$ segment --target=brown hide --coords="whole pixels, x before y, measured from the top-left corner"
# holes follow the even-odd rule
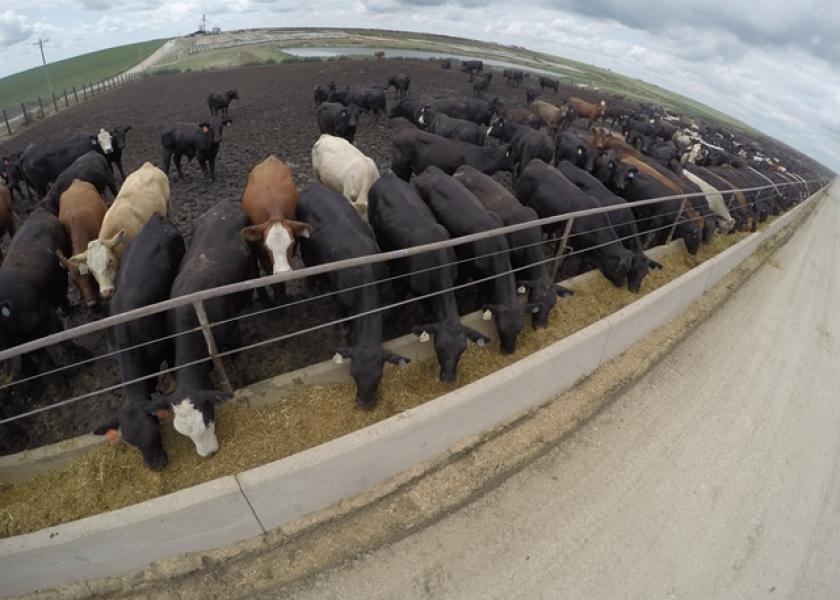
[[[270,274],[273,269],[273,261],[270,253],[265,250],[264,241],[270,227],[275,223],[281,223],[294,241],[296,229],[294,226],[299,193],[294,181],[291,169],[275,155],[271,155],[251,169],[241,203],[242,210],[249,218],[254,227],[261,226],[261,238],[259,256],[265,270]],[[291,261],[294,247],[290,245],[287,260]],[[253,229],[247,227],[242,233],[250,229],[252,233],[245,238],[253,239]]]
[[[575,109],[579,116],[587,119],[591,122],[603,117],[606,113],[606,105],[589,103],[577,97],[570,97],[570,101],[574,105]]]
[[[92,184],[78,180],[74,180],[70,187],[59,198],[59,220],[67,233],[72,245],[72,256],[87,251],[88,242],[98,238],[103,219],[107,209],[100,195]],[[82,299],[89,307],[97,302],[97,291],[93,277],[89,274],[81,275],[78,266],[70,265],[65,257],[59,257],[63,266],[68,269],[70,278],[79,290]]]

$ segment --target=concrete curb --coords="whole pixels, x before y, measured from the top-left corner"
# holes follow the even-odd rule
[[[137,505],[21,536],[0,540],[0,594],[6,596],[90,579],[122,575],[139,569],[154,561],[174,555],[206,550],[231,542],[247,539],[326,507],[442,453],[455,444],[548,401],[668,321],[752,253],[764,239],[768,239],[792,221],[805,206],[823,196],[825,188],[763,231],[753,234],[722,253],[618,312],[504,369],[418,407],[296,455],[229,477],[225,477]],[[432,352],[429,344],[419,352]]]

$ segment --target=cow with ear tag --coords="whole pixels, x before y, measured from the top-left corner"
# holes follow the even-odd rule
[[[152,410],[162,409],[173,410],[175,429],[192,440],[199,455],[205,457],[214,453],[219,448],[215,430],[215,404],[232,397],[232,393],[215,391],[210,376],[213,364],[209,359],[207,345],[199,328],[196,313],[191,303],[168,311],[168,330],[170,334],[180,334],[175,339],[175,359],[177,385],[175,391],[155,401],[152,405]],[[249,222],[248,218],[235,203],[222,199],[194,222],[190,243],[171,289],[171,298],[255,278],[258,273],[255,257],[240,232]],[[238,348],[241,344],[239,321],[234,319],[248,304],[253,293],[250,290],[207,300],[203,304],[209,322],[213,327],[213,335],[220,351]]]
[[[536,313],[532,313],[532,325],[534,329],[547,327],[551,310],[555,306],[558,296],[565,297],[572,295],[572,291],[555,284],[547,267],[541,227],[536,227],[507,234],[508,243],[512,250],[510,256],[512,266],[520,270],[516,273],[518,289],[528,294],[528,301],[539,308]],[[510,193],[492,178],[471,167],[464,165],[455,172],[454,178],[471,192],[481,203],[484,208],[499,217],[506,226],[537,220],[538,216],[534,210],[524,206]]]
[[[69,264],[77,268],[82,276],[90,272],[96,280],[101,295],[105,300],[113,296],[115,276],[127,242],[137,234],[155,212],[164,216],[168,215],[170,191],[168,177],[160,170],[147,161],[141,168],[128,176],[114,201],[105,214],[97,239],[88,242],[86,250],[69,258]]]
[[[165,216],[155,213],[128,245],[117,278],[117,290],[109,303],[109,315],[114,315],[166,300],[170,295],[172,285],[185,251],[183,238],[175,226]],[[115,415],[98,426],[93,433],[99,435],[106,435],[111,439],[120,438],[140,451],[147,466],[153,470],[162,470],[167,464],[168,460],[161,441],[159,424],[160,410],[152,405],[151,396],[155,389],[157,378],[152,377],[123,386],[122,392],[124,403]],[[167,338],[167,321],[165,311],[119,324],[109,330],[109,339],[112,349],[121,351],[116,357],[119,364],[121,380],[124,384],[157,373],[164,361],[170,366],[174,366],[174,341]]]
[[[253,224],[242,229],[242,238],[256,246],[257,255],[265,271],[272,274],[278,274],[292,270],[291,264],[298,238],[308,237],[312,228],[307,224],[296,220],[296,209],[299,197],[290,168],[276,156],[272,154],[252,169],[249,175],[247,185],[242,197],[241,208]],[[282,284],[276,291],[275,301],[279,302],[283,294]]]
[[[361,111],[354,103],[346,106],[336,102],[323,102],[319,106],[316,112],[316,116],[321,134],[328,134],[346,139],[348,142],[353,143],[356,132]]]
[[[165,124],[161,127],[162,163],[167,177],[173,155],[179,178],[183,178],[181,163],[182,156],[186,156],[188,160],[197,159],[205,179],[209,176],[211,181],[215,181],[215,163],[223,136],[223,129],[232,123],[232,119],[215,116],[209,120],[198,123],[178,122]]]
[[[404,282],[407,289],[414,297],[436,294],[423,301],[425,312],[431,317],[426,323],[411,330],[425,342],[434,335],[434,346],[440,369],[440,381],[451,382],[456,379],[458,361],[467,347],[468,338],[482,347],[491,340],[461,323],[455,295],[451,289],[457,276],[456,257],[453,249],[449,248],[411,256],[392,262],[392,273],[403,276],[396,281]],[[445,228],[438,224],[430,210],[413,187],[392,173],[388,173],[377,181],[370,191],[369,218],[380,246],[386,252],[450,239]]]
[[[382,377],[385,362],[402,365],[410,361],[382,347],[383,329],[383,315],[381,311],[383,288],[388,284],[376,283],[388,278],[388,269],[382,262],[328,272],[325,277],[333,291],[344,290],[334,296],[344,316],[376,311],[353,319],[352,346],[339,348],[336,353],[336,360],[351,359],[350,371],[356,386],[356,402],[360,408],[368,410],[375,406],[378,387]],[[313,183],[301,196],[298,206],[298,216],[313,227],[310,237],[301,240],[301,255],[307,267],[350,258],[381,253],[372,230],[341,195],[318,183]]]
[[[487,280],[480,285],[480,293],[485,302],[485,314],[487,318],[494,318],[502,352],[507,355],[515,352],[517,338],[523,327],[523,311],[533,314],[539,311],[539,306],[532,304],[521,305],[517,300],[515,282],[509,255],[509,245],[504,234],[455,247],[456,256],[463,262],[459,265],[459,279]],[[479,200],[463,185],[436,167],[431,166],[415,179],[414,184],[436,218],[448,231],[451,236],[458,237],[503,227],[502,219],[484,208]]]

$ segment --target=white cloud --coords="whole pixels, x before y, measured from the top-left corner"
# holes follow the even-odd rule
[[[26,17],[12,11],[0,12],[0,48],[8,48],[29,38],[33,30]]]

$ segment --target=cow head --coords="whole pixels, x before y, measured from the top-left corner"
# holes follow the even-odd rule
[[[93,430],[93,435],[106,435],[110,441],[122,440],[135,447],[141,452],[144,462],[151,470],[160,471],[168,465],[168,458],[162,444],[159,419],[161,411],[152,408],[151,403],[127,402],[119,410],[116,415],[101,424]]]
[[[86,275],[88,271],[94,276],[99,287],[101,296],[106,299],[110,298],[114,292],[114,282],[118,265],[118,261],[115,254],[115,250],[126,243],[127,239],[126,232],[122,230],[111,238],[104,240],[98,239],[89,241],[87,251],[71,257],[68,261],[70,265],[77,267],[81,275]]]
[[[444,382],[454,382],[457,375],[457,366],[461,356],[467,347],[467,340],[470,339],[478,345],[483,346],[489,343],[490,339],[473,329],[463,325],[456,319],[450,319],[436,323],[414,327],[412,331],[424,341],[424,334],[434,336],[434,346],[440,368],[439,379]]]
[[[357,105],[351,103],[350,105],[342,109],[340,113],[340,117],[348,129],[355,129],[358,125],[360,115],[362,111]]]
[[[565,297],[571,295],[570,291],[564,288],[558,286],[549,278],[542,278],[533,280],[523,280],[517,282],[517,288],[523,288],[528,294],[529,303],[537,307],[537,311],[532,313],[532,327],[535,329],[541,329],[548,326],[549,318],[551,311],[555,305],[558,296]]]
[[[702,239],[702,231],[691,219],[686,219],[681,221],[677,224],[676,233],[684,241],[687,252],[691,255],[696,255],[699,249]]]
[[[505,113],[505,104],[503,100],[499,97],[495,97],[489,102],[488,106],[487,125],[494,115],[500,115]]]
[[[504,130],[505,125],[505,121],[504,117],[498,117],[492,121],[487,131],[487,136],[494,137],[500,137]]]
[[[240,233],[247,242],[263,244],[269,255],[272,266],[273,275],[292,270],[290,265],[295,249],[295,245],[298,238],[308,238],[312,229],[311,225],[293,220],[281,218],[272,218],[263,223],[243,228]]]
[[[425,105],[418,113],[416,119],[418,126],[425,130],[434,120],[436,114],[433,108],[429,105]]]
[[[633,264],[633,254],[617,241],[601,248],[598,252],[598,268],[605,277],[617,287],[623,287]]]
[[[75,264],[68,260],[60,249],[57,249],[56,255],[62,267],[68,271],[68,275],[71,280],[78,289],[83,301],[88,307],[92,307],[97,304],[98,298],[98,294],[92,279],[89,274],[87,268],[79,264]],[[83,268],[86,270],[84,275],[80,272]]]
[[[528,304],[522,305],[516,302],[509,306],[499,304],[485,305],[482,309],[486,318],[491,317],[496,321],[496,328],[499,335],[501,349],[503,354],[511,354],[515,352],[516,348],[516,338],[523,328],[523,311],[533,314],[539,312],[539,306],[532,304]]]
[[[643,280],[650,270],[659,270],[663,268],[661,264],[648,258],[644,253],[638,252],[633,255],[632,263],[629,271],[627,275],[627,283],[629,291],[634,293],[638,293]]]
[[[96,136],[91,136],[91,145],[95,147],[99,147],[104,154],[109,156],[113,151],[113,140],[111,132],[110,132],[103,128],[101,128]]]
[[[154,411],[161,410],[171,410],[174,418],[173,424],[176,431],[190,438],[194,444],[198,454],[203,457],[210,456],[218,450],[218,442],[215,432],[215,404],[233,398],[233,393],[204,390],[194,390],[186,393],[175,392],[158,400],[151,404],[150,409]]]
[[[336,352],[336,359],[351,359],[350,372],[356,386],[356,402],[359,407],[365,410],[372,410],[376,403],[376,395],[383,373],[384,363],[389,362],[396,365],[403,366],[411,361],[407,358],[377,346],[369,347],[357,346],[339,348]]]
[[[614,167],[612,178],[612,186],[620,195],[632,186],[638,171],[637,167],[623,166],[618,167]]]
[[[235,90],[228,90],[226,94],[227,96],[228,102],[229,102],[234,99],[239,100],[240,98],[238,91],[238,90],[233,89]]]
[[[126,148],[126,133],[131,130],[133,126],[123,126],[121,127],[117,127],[111,130],[112,144],[113,148],[120,151]]]

